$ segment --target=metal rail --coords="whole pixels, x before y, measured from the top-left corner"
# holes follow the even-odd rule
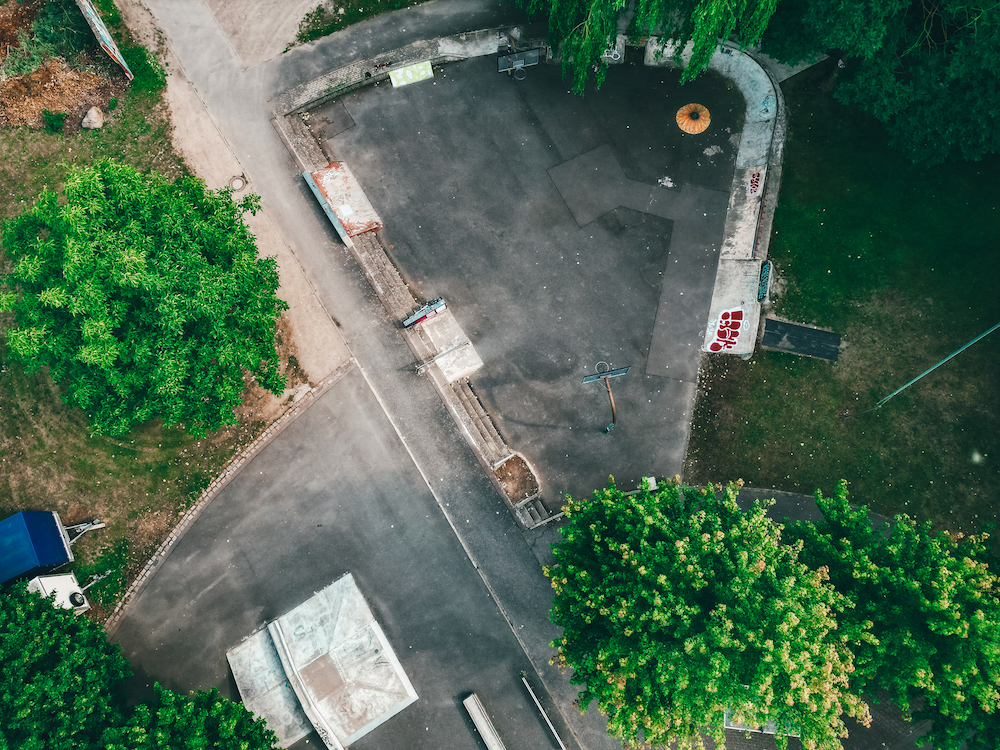
[[[521,678],[523,683],[557,742],[561,750],[567,750],[567,749],[557,732],[546,712],[539,701],[527,680],[524,672],[521,672]]]

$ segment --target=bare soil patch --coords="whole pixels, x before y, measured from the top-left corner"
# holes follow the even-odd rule
[[[121,74],[104,77],[87,71],[71,69],[62,59],[54,58],[30,74],[9,78],[0,85],[0,126],[8,127],[27,126],[33,128],[44,127],[43,110],[55,113],[66,113],[63,132],[69,134],[78,132],[84,115],[89,108],[96,106],[107,114],[110,100],[122,96],[127,86],[127,79]]]
[[[500,482],[512,503],[516,503],[539,493],[539,486],[536,478],[530,468],[521,456],[515,455],[509,458],[494,470],[494,474]]]
[[[301,391],[313,385],[299,364],[297,355],[298,348],[293,338],[290,324],[286,316],[282,315],[278,322],[277,345],[276,350],[279,356],[281,371],[286,375],[286,388],[282,394],[276,395],[261,387],[247,376],[244,380],[243,402],[235,413],[240,423],[249,427],[255,424],[257,433],[265,426],[277,419],[292,405]]]

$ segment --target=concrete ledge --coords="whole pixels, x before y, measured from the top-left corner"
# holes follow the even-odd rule
[[[273,100],[273,109],[278,117],[300,113],[359,88],[389,79],[389,68],[395,69],[418,62],[438,64],[498,53],[498,49],[512,42],[519,48],[540,47],[547,50],[548,43],[544,34],[533,30],[534,36],[522,27],[483,29],[430,40],[421,40],[400,48],[331,71],[313,80],[289,90]]]
[[[446,407],[509,507],[513,507],[492,471],[492,464],[510,455],[510,451],[486,412],[471,401],[475,396],[463,399],[456,389],[467,377],[482,366],[482,361],[450,310],[446,310],[425,323],[400,331],[418,362],[417,369],[425,371]],[[355,237],[350,250],[394,322],[400,323],[413,312],[417,302],[374,233],[365,233]]]
[[[754,258],[765,184],[767,179],[768,165],[764,163],[747,167],[737,167],[735,171],[731,191],[723,242],[720,255],[720,259],[749,260]]]
[[[290,116],[279,116],[272,119],[272,124],[298,165],[298,171],[304,173],[324,168],[329,162],[303,121],[297,114]]]

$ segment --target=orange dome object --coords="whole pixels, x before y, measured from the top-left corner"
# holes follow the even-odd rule
[[[704,132],[709,126],[711,119],[709,111],[705,106],[695,103],[691,103],[679,109],[676,115],[676,120],[678,127],[685,132],[691,134],[698,134]]]

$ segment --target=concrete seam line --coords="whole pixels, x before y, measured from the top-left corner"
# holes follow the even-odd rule
[[[519,635],[514,623],[503,604],[456,525],[452,517],[421,466],[384,402],[360,363],[356,363],[356,368],[361,374],[410,458],[435,500],[435,501],[466,554],[469,560],[485,585],[498,609],[542,684],[548,689],[546,681],[531,657],[526,645]],[[572,725],[567,719],[559,705],[555,704],[564,722],[579,747],[583,747]]]
[[[287,410],[266,428],[238,454],[232,458],[221,470],[219,476],[209,484],[195,504],[187,510],[174,528],[160,545],[137,577],[128,587],[125,594],[115,607],[104,626],[107,637],[111,638],[119,627],[132,602],[145,587],[156,571],[191,527],[196,519],[218,494],[268,445],[346,374],[356,364],[352,356],[348,361],[337,368],[314,388],[309,391],[302,401]]]

